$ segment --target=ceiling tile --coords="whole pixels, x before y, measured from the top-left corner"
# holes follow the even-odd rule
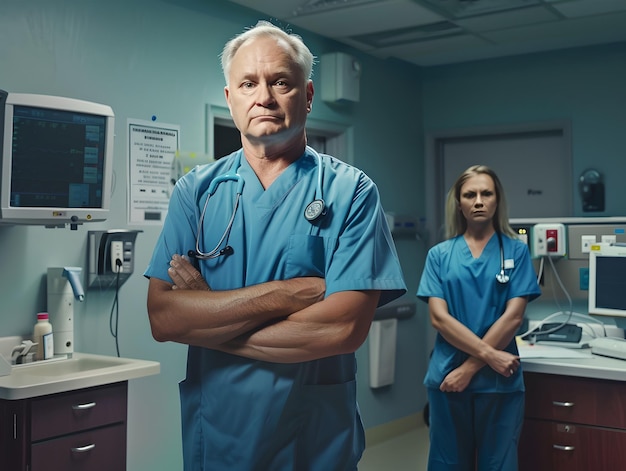
[[[559,16],[556,15],[551,11],[543,7],[533,7],[518,10],[473,17],[454,21],[459,25],[464,27],[471,31],[477,32],[504,29],[523,25],[539,23],[558,20]]]
[[[287,20],[303,28],[311,30],[328,37],[337,38],[347,37],[424,24],[442,21],[443,17],[408,0],[388,0],[390,1],[358,5],[315,14],[310,14],[299,16],[290,16]]]
[[[303,0],[299,0],[295,2],[291,0],[287,1],[283,0],[262,0],[262,6],[258,0],[230,0],[231,2],[253,9],[278,18],[284,18],[292,15],[295,9]]]
[[[460,53],[478,47],[484,46],[488,43],[484,40],[471,35],[458,35],[460,36],[449,37],[413,43],[399,45],[386,48],[380,48],[376,50],[376,55],[383,57],[399,56],[406,57],[412,57],[423,54],[436,53],[441,53],[447,51],[456,51]]]
[[[439,11],[444,11],[452,19],[457,19],[498,12],[511,11],[541,4],[543,0],[447,0],[414,0],[424,5],[428,5],[432,8]]]
[[[573,47],[626,40],[626,27],[620,27],[626,24],[626,12],[578,19],[565,20],[555,23],[546,23],[511,29],[483,33],[483,36],[497,43],[515,43],[519,45],[524,45],[530,50],[541,51],[566,47]]]
[[[552,6],[564,15],[570,18],[600,14],[604,14],[619,11],[626,11],[626,0],[571,0],[558,3],[554,2]]]
[[[626,0],[262,0],[229,0],[235,3],[262,12],[262,16],[330,38],[376,57],[391,57],[424,66],[437,65],[620,41],[626,41]],[[298,7],[315,4],[320,7],[315,13],[305,12]],[[208,3],[216,0],[204,0]]]

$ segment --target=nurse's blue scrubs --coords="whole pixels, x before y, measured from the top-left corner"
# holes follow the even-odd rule
[[[517,470],[517,446],[523,418],[524,400],[524,385],[521,367],[512,377],[504,377],[486,365],[475,375],[463,393],[445,393],[438,390],[447,374],[462,364],[469,356],[450,344],[438,333],[424,383],[428,388],[431,444],[428,471],[474,470],[476,450],[478,452],[478,470]],[[509,283],[501,284],[495,279],[501,268],[500,246],[495,233],[485,247],[479,258],[474,258],[462,235],[443,242],[430,249],[417,294],[426,303],[431,296],[444,299],[447,303],[450,314],[481,338],[505,310],[507,301],[516,297],[528,297],[529,301],[541,295],[526,243],[502,235],[506,272],[510,277]],[[519,355],[514,338],[504,350]]]
[[[171,281],[166,271],[173,254],[184,254],[195,248],[197,227],[209,183],[218,176],[235,171],[243,178],[245,184],[228,243],[234,249],[234,254],[199,262],[203,276],[214,290],[233,289],[270,281],[306,276],[325,277],[326,294],[349,290],[382,290],[380,305],[401,296],[406,290],[397,256],[375,185],[363,172],[323,154],[323,195],[329,213],[313,224],[304,218],[305,206],[316,198],[318,170],[315,156],[308,149],[300,159],[292,164],[265,191],[240,150],[210,165],[196,168],[177,182],[164,226],[145,276]],[[364,434],[356,402],[356,362],[354,353],[297,364],[284,364],[256,361],[204,348],[189,347],[186,379],[180,385],[185,470],[332,471],[355,470],[364,448]],[[221,182],[207,205],[200,250],[207,252],[215,247],[227,226],[234,205],[236,181]]]

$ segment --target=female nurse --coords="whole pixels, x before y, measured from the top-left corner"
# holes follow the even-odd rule
[[[448,193],[446,208],[446,240],[430,249],[417,293],[418,298],[428,303],[430,319],[437,332],[435,345],[424,382],[427,388],[430,414],[430,436],[429,471],[492,470],[513,471],[517,469],[517,446],[523,418],[524,398],[524,384],[515,335],[522,322],[527,303],[541,294],[539,289],[527,246],[516,237],[508,222],[508,213],[503,188],[495,172],[486,166],[476,165],[462,173]]]

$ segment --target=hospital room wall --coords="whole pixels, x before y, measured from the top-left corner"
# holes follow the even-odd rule
[[[21,226],[0,226],[0,259],[4,268],[0,288],[0,336],[30,335],[36,312],[46,309],[45,273],[49,266],[81,266],[86,271],[87,230],[140,228],[136,246],[135,273],[120,289],[120,355],[160,361],[161,374],[129,381],[128,470],[180,470],[180,420],[177,383],[184,375],[186,348],[172,343],[159,344],[152,339],[145,307],[147,283],[141,274],[149,259],[160,228],[127,224],[127,118],[181,125],[181,150],[205,153],[205,105],[225,106],[218,56],[225,41],[259,18],[251,11],[222,1],[178,0],[6,0],[0,3],[0,88],[9,91],[67,96],[109,104],[116,114],[115,177],[111,215],[107,221],[79,227],[77,231]],[[317,120],[340,123],[352,127],[355,164],[363,168],[378,184],[386,210],[421,215],[424,204],[421,184],[422,150],[420,112],[419,75],[414,67],[373,59],[322,38],[300,32],[316,55],[340,50],[354,53],[363,65],[360,103],[326,105],[317,95],[311,116]],[[425,320],[417,316],[401,322],[398,337],[397,384],[380,392],[369,390],[367,344],[359,351],[359,398],[365,425],[370,427],[418,412],[426,401],[421,382],[425,366]],[[113,292],[88,291],[84,302],[76,305],[75,320],[76,351],[115,355],[115,344],[109,332],[109,316],[113,302]],[[409,287],[408,300],[413,301],[425,248],[417,240],[404,238],[397,243]],[[391,91],[403,90],[400,100]],[[319,71],[315,77],[319,92]]]
[[[430,68],[424,70],[423,81],[424,132],[429,133],[458,129],[509,125],[522,125],[555,121],[568,120],[571,124],[573,214],[562,216],[622,216],[626,214],[626,189],[623,184],[623,176],[626,172],[626,141],[623,137],[626,126],[626,43],[609,44]],[[590,167],[599,170],[605,177],[607,208],[611,213],[583,213],[577,183],[582,172]]]
[[[567,120],[571,123],[572,183],[573,214],[564,216],[626,216],[626,187],[623,182],[626,171],[626,140],[624,136],[626,122],[626,42],[594,46],[424,69],[423,78],[423,94],[424,132],[436,134],[443,131],[520,125]],[[607,212],[584,213],[578,191],[578,178],[586,168],[595,168],[603,174],[605,181]],[[566,297],[559,288],[545,285],[545,295],[528,306],[528,317],[540,319],[567,306]],[[555,264],[562,278],[564,270],[579,271],[576,262],[565,259]],[[624,319],[607,318],[602,321],[625,327]],[[573,306],[577,312],[586,312],[585,299]],[[566,285],[566,289],[571,292],[578,290],[578,285]],[[555,291],[560,304],[556,303],[549,289]],[[569,276],[575,282],[578,278]]]

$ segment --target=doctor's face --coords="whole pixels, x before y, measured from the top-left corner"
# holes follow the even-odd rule
[[[303,73],[292,57],[293,53],[286,44],[273,37],[262,37],[243,44],[234,55],[230,67],[228,84],[225,88],[226,99],[235,124],[241,133],[242,140],[254,145],[287,146],[304,140],[307,114],[310,112],[313,95],[313,84],[305,79]]]
[[[459,201],[459,208],[469,225],[491,223],[496,212],[497,208],[497,195],[493,179],[487,174],[481,173],[477,173],[466,180],[460,188]]]

